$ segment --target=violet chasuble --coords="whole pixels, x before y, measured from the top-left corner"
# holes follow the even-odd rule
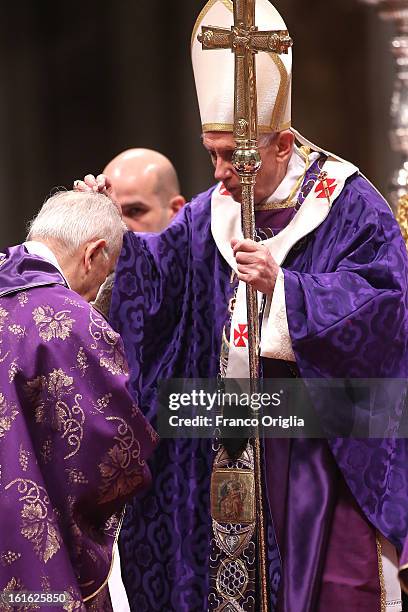
[[[67,287],[61,274],[51,263],[28,253],[23,245],[6,250],[0,257],[0,512],[0,591],[67,592],[67,602],[57,609],[74,611],[110,609],[106,586],[112,560],[112,548],[118,534],[124,503],[151,480],[146,461],[156,444],[157,436],[140,412],[127,390],[127,366],[120,338],[100,315],[82,298]],[[22,610],[51,608],[26,605]],[[3,612],[15,609],[3,603],[0,607]]]

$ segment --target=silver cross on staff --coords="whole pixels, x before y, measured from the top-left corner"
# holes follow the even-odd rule
[[[259,31],[255,24],[255,0],[234,0],[234,24],[230,30],[212,26],[203,26],[198,38],[202,45],[203,50],[231,49],[235,57],[234,102],[234,135],[237,145],[232,158],[233,165],[240,178],[242,190],[242,227],[244,238],[255,240],[254,190],[257,174],[261,166],[261,160],[258,148],[258,129],[255,55],[259,52],[264,52],[281,54],[286,53],[293,43],[287,30],[267,31]],[[261,449],[258,435],[254,441],[255,473],[258,557],[259,611],[264,612],[268,610],[268,597],[262,490]],[[248,325],[248,340],[250,387],[252,392],[256,391],[259,374],[259,326],[257,292],[248,284],[246,290]]]

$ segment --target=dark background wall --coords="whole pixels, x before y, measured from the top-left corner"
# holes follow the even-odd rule
[[[187,197],[208,187],[211,181],[211,167],[200,143],[200,125],[189,55],[190,34],[195,20],[204,4],[204,0],[73,0],[69,2],[40,0],[3,0],[0,4],[0,247],[23,240],[26,221],[34,214],[54,186],[72,186],[72,181],[88,172],[98,173],[115,154],[128,147],[141,146],[158,149],[172,159],[179,173],[183,191]],[[285,18],[295,42],[294,101],[294,125],[311,139],[356,163],[384,190],[392,164],[387,135],[389,98],[391,94],[392,66],[387,44],[388,33],[373,11],[359,5],[358,0],[276,0],[275,5]]]

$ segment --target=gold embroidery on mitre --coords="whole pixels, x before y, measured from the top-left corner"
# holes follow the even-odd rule
[[[287,102],[290,84],[290,80],[283,62],[279,55],[275,53],[270,53],[269,55],[275,64],[280,74],[280,80],[278,92],[273,110],[272,112],[270,126],[272,131],[281,131],[290,127],[291,123],[289,121],[286,127],[281,123]]]
[[[35,308],[32,313],[34,321],[38,329],[39,335],[46,343],[54,339],[59,339],[64,341],[70,336],[75,320],[69,316],[72,312],[69,310],[64,310],[56,312],[52,307],[47,305]]]
[[[284,115],[288,99],[289,91],[291,83],[291,79],[279,54],[272,52],[266,53],[275,64],[280,76],[280,81],[277,96],[271,113],[271,117],[269,125],[258,124],[258,133],[269,133],[283,131],[291,127],[291,120],[283,122]],[[213,6],[219,0],[210,0],[201,11],[195,23],[192,34],[191,41],[191,47],[193,46],[200,24]],[[213,123],[202,124],[202,133],[215,131],[230,132],[234,132],[234,125],[225,123]],[[233,10],[233,2],[230,0],[221,0],[222,3],[232,14]]]
[[[5,491],[16,485],[19,495],[19,501],[24,503],[21,512],[21,519],[22,519],[20,531],[22,535],[32,543],[35,553],[42,562],[46,563],[57,553],[61,546],[62,540],[58,531],[58,527],[53,516],[49,516],[50,502],[46,490],[31,480],[27,479],[17,478],[9,483],[5,488]]]

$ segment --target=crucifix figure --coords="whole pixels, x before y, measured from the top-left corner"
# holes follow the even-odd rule
[[[257,98],[255,56],[259,52],[264,52],[281,54],[286,53],[293,44],[287,30],[259,31],[255,24],[255,0],[233,0],[234,24],[230,30],[212,26],[203,26],[198,38],[204,50],[231,49],[235,57],[234,102],[234,135],[237,145],[232,158],[232,163],[240,179],[242,190],[242,199],[241,214],[243,235],[245,239],[255,240],[254,189],[258,172],[261,166],[261,160],[257,144],[258,136]],[[256,528],[258,549],[257,576],[260,610],[264,612],[268,611],[267,580],[265,546],[261,468],[261,451],[259,438],[256,434],[253,442],[256,509]],[[256,290],[248,284],[246,290],[248,326],[248,341],[250,388],[252,393],[256,391],[259,377],[259,316]]]

